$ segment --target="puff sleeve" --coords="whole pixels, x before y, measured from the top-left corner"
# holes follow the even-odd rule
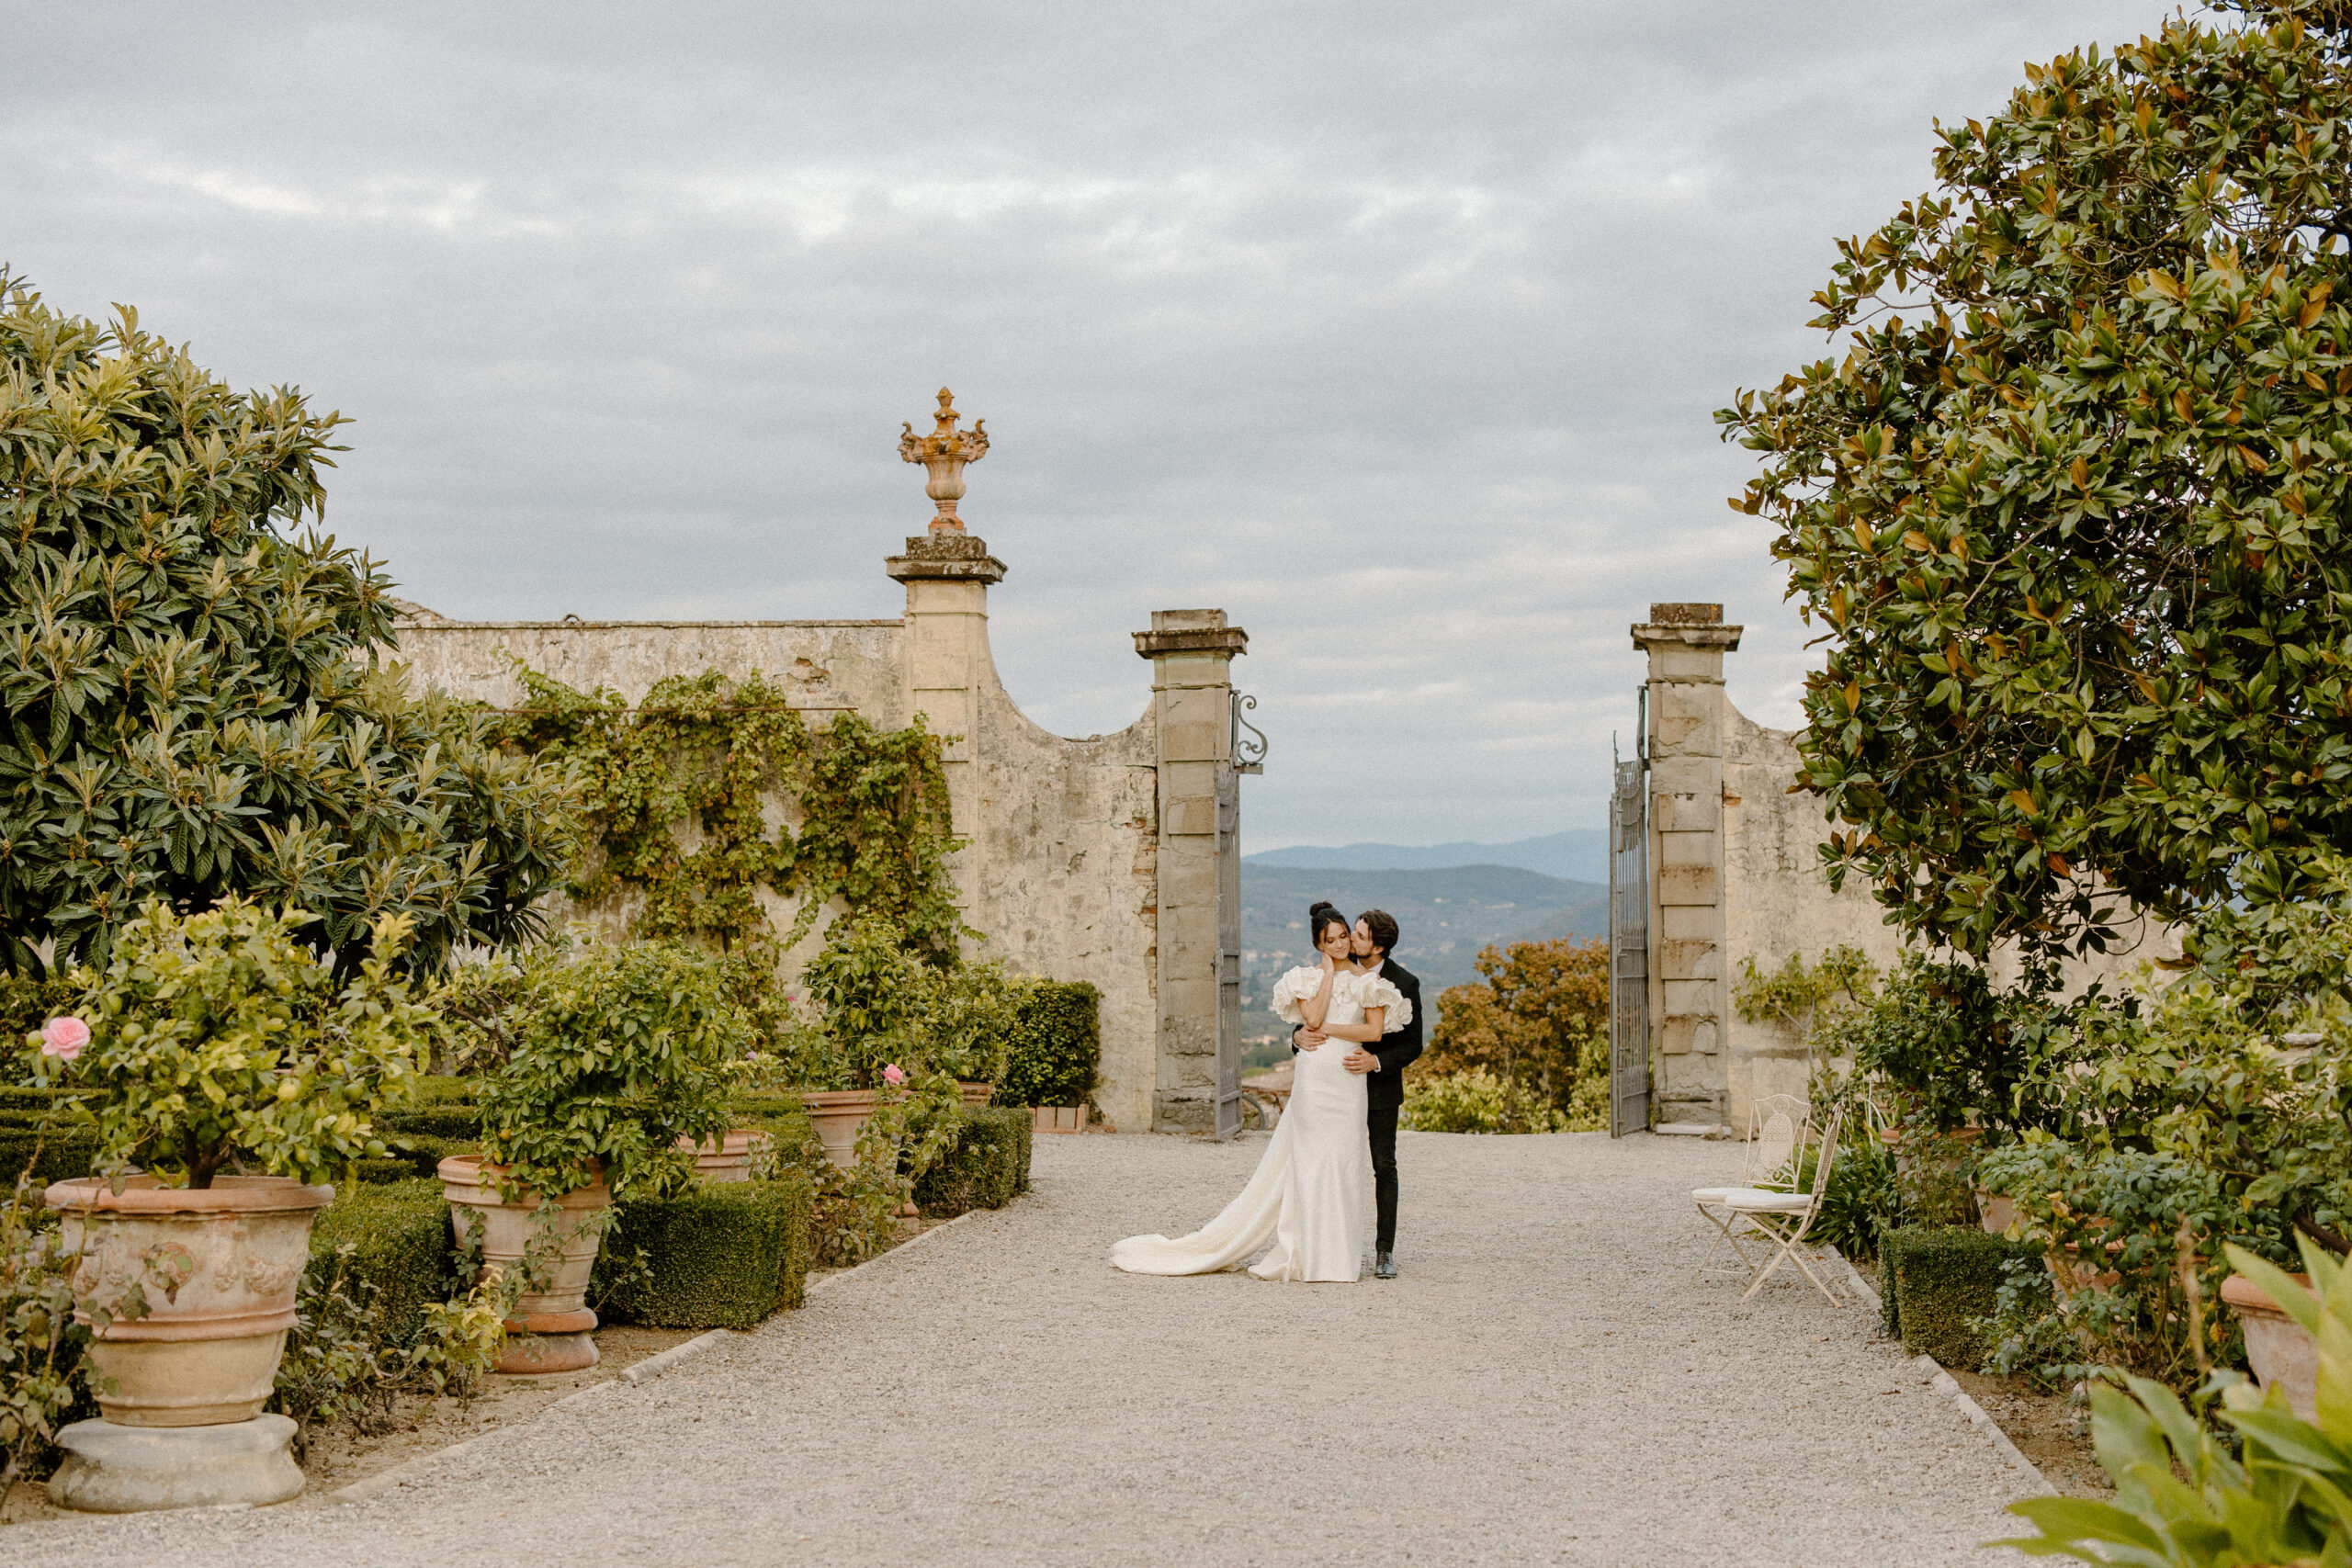
[[[1398,1033],[1411,1021],[1412,1004],[1393,983],[1376,975],[1366,975],[1359,983],[1355,993],[1358,1002],[1367,1012],[1374,1008],[1385,1008],[1382,1028],[1383,1036]]]
[[[1273,985],[1270,1000],[1271,1010],[1285,1021],[1294,1024],[1303,1024],[1305,1021],[1302,1003],[1316,994],[1322,982],[1322,971],[1319,966],[1300,966],[1288,971]]]

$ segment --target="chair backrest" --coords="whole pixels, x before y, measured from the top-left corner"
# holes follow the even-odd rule
[[[1816,1165],[1811,1190],[1810,1201],[1796,1233],[1796,1239],[1801,1239],[1819,1213],[1830,1178],[1841,1129],[1844,1111],[1841,1105],[1833,1111],[1824,1129],[1818,1147]]]
[[[1751,1104],[1749,1142],[1744,1171],[1744,1183],[1751,1186],[1774,1177],[1790,1165],[1803,1144],[1811,1108],[1804,1099],[1788,1093],[1762,1096]]]

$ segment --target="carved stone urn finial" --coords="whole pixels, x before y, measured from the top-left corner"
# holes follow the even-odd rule
[[[964,525],[957,513],[957,503],[967,491],[961,475],[966,465],[982,458],[989,446],[984,420],[976,420],[970,432],[958,432],[959,414],[953,405],[951,390],[941,388],[933,434],[920,436],[905,423],[899,450],[903,461],[924,465],[928,475],[925,492],[934,502],[936,514],[929,526],[933,532],[964,533]]]

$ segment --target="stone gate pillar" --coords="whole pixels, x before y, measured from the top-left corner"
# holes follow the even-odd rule
[[[979,692],[992,663],[988,633],[987,589],[1005,576],[1006,565],[990,554],[984,540],[967,532],[956,506],[966,491],[961,469],[986,454],[984,420],[962,433],[949,390],[941,389],[934,433],[919,436],[908,426],[899,446],[903,460],[925,465],[936,513],[924,535],[907,537],[905,554],[886,560],[887,574],[906,586],[904,675],[908,713],[923,715],[933,733],[953,738],[942,750],[955,831],[967,845],[953,860],[953,874],[967,920],[976,908],[981,870],[976,759],[979,742]]]
[[[1737,649],[1742,627],[1723,624],[1720,604],[1653,604],[1648,621],[1631,626],[1634,644],[1649,659],[1646,683],[1649,835],[1652,873],[1650,1000],[1657,1122],[1662,1124],[1722,1125],[1726,1115],[1729,977],[1725,971],[1724,784],[1724,654]]]
[[[1138,654],[1152,660],[1158,740],[1157,962],[1158,1010],[1153,1131],[1214,1132],[1218,1077],[1220,986],[1219,897],[1238,896],[1238,832],[1220,831],[1219,795],[1232,769],[1230,660],[1247,650],[1247,632],[1227,626],[1223,610],[1154,611],[1151,630],[1134,634]]]

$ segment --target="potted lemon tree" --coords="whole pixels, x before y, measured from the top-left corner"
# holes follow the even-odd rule
[[[91,1477],[75,1441],[106,1438],[81,1428],[210,1428],[285,1419],[262,1416],[294,1315],[312,1219],[334,1197],[326,1179],[347,1162],[385,1152],[374,1118],[407,1098],[435,1019],[393,968],[410,939],[407,920],[389,916],[376,923],[368,956],[342,976],[297,937],[312,918],[232,899],[207,912],[184,917],[153,900],[118,935],[104,971],[77,970],[81,1004],[26,1039],[36,1081],[66,1090],[67,1106],[96,1132],[97,1174],[51,1184],[43,1199],[60,1213],[62,1244],[78,1259],[71,1282],[77,1317],[93,1334],[86,1356],[103,1420],[67,1427],[61,1501]],[[228,1487],[300,1485],[274,1426],[241,1439],[259,1459]],[[137,1478],[125,1481],[127,1506],[142,1506]],[[276,1501],[233,1494],[222,1501]]]
[[[584,1297],[616,1197],[666,1196],[695,1179],[697,1149],[726,1136],[729,1119],[723,1065],[743,1031],[715,960],[675,944],[647,942],[593,950],[574,962],[537,972],[518,1041],[481,1087],[481,1153],[444,1158],[437,1168],[461,1243],[479,1246],[485,1271],[495,1269],[520,1287],[499,1372],[573,1371],[595,1364],[594,1316]]]

